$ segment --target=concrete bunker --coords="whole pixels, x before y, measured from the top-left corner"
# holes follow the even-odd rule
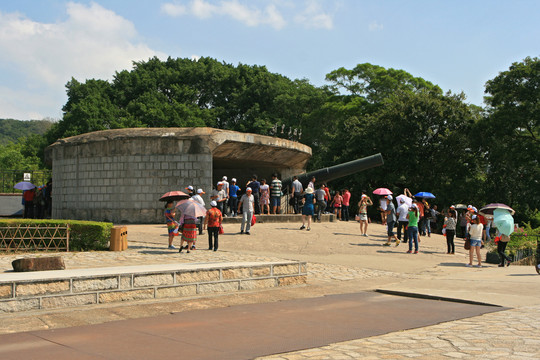
[[[264,178],[270,180],[272,172],[277,172],[281,178],[303,173],[307,162],[311,156],[311,148],[299,143],[274,137],[209,128],[135,128],[98,131],[59,140],[47,148],[47,161],[52,164],[54,185],[52,217],[86,220],[109,221],[116,223],[163,223],[163,203],[158,201],[161,195],[172,190],[182,190],[190,184],[207,192],[205,201],[209,201],[209,194],[218,181],[224,176],[237,178],[238,184],[243,190],[252,174],[257,174],[259,179]]]

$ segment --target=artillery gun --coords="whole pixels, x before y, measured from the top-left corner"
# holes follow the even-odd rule
[[[327,182],[333,180],[349,175],[375,167],[383,165],[384,163],[382,155],[380,153],[362,158],[347,162],[337,165],[321,169],[298,175],[296,175],[301,183],[306,184],[310,181],[312,177],[315,177],[317,183]],[[282,188],[284,193],[290,189],[293,181],[292,177],[282,180]]]

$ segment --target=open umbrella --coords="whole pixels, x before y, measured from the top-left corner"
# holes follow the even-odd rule
[[[206,214],[206,208],[202,205],[196,201],[190,198],[191,199],[184,200],[179,202],[176,206],[177,209],[183,214],[188,216],[195,217],[205,216]]]
[[[170,191],[163,195],[159,200],[160,201],[177,201],[187,199],[191,198],[190,197],[189,195],[181,191]]]
[[[494,217],[493,222],[494,226],[498,229],[501,234],[510,235],[514,230],[514,220],[509,210],[503,209],[498,208],[493,210]]]
[[[412,199],[409,197],[403,194],[396,197],[396,202],[397,200],[398,205],[401,204],[401,200],[403,200],[410,208],[412,205]]]
[[[20,182],[16,184],[15,184],[14,188],[16,189],[23,190],[29,190],[37,187],[33,184],[29,182],[23,181],[24,182]]]
[[[480,213],[484,215],[492,215],[495,209],[503,209],[509,211],[511,215],[515,215],[515,212],[512,208],[507,205],[500,203],[492,203],[487,205],[486,205],[480,209]]]
[[[416,194],[415,193],[414,197],[423,198],[435,198],[435,195],[431,194],[433,193],[425,192],[420,192]]]
[[[379,195],[389,195],[393,194],[389,189],[385,188],[378,188],[372,192],[374,193],[372,194]]]
[[[456,206],[455,204],[455,209],[458,210],[465,210],[469,207],[467,205],[463,204],[457,204]]]

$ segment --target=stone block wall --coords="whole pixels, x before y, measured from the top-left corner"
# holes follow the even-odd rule
[[[200,153],[194,153],[189,140],[145,139],[135,139],[117,144],[112,154],[102,142],[97,142],[55,149],[53,165],[53,218],[66,218],[124,223],[156,223],[163,222],[164,203],[157,200],[165,193],[174,190],[184,191],[187,184],[207,189],[211,188],[212,174],[212,156],[210,152],[204,153],[204,147],[195,147]],[[147,142],[153,142],[155,147],[150,146]],[[182,150],[192,151],[188,154]]]
[[[59,271],[58,278],[47,277],[43,279],[0,281],[0,313],[19,312],[42,309],[52,309],[87,305],[155,299],[178,298],[209,294],[273,288],[283,286],[301,285],[307,283],[307,268],[305,262],[287,262],[285,263],[267,263],[231,266],[217,265],[190,270],[185,268],[157,272],[153,271],[145,272],[143,266],[134,268],[138,271],[117,273],[105,274],[101,272],[95,276],[70,276],[68,271]]]

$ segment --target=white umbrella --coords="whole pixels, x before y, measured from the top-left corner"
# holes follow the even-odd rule
[[[399,206],[401,203],[402,198],[405,204],[406,203],[410,208],[412,205],[412,199],[409,197],[403,194],[396,197],[396,200]]]

